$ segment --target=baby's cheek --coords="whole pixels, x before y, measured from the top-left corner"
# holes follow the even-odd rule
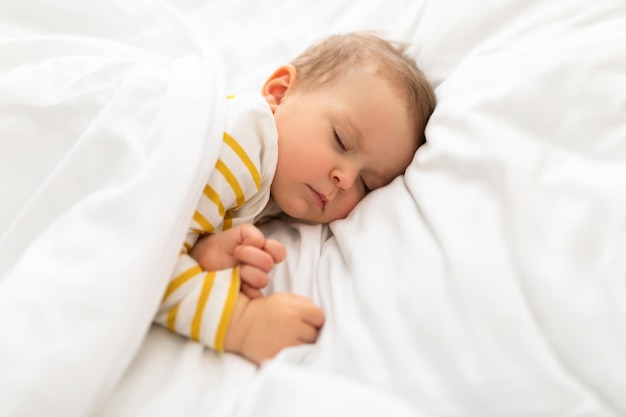
[[[345,200],[342,203],[342,214],[341,218],[347,217],[350,213],[358,204],[364,197],[364,193],[360,191],[355,191],[345,196]]]

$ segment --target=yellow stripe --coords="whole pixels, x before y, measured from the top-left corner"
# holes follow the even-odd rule
[[[227,95],[226,98],[228,99],[232,99],[236,97],[235,95]]]
[[[183,245],[185,250],[188,252],[191,250],[192,246],[192,245],[187,242],[184,242]]]
[[[218,210],[219,213],[221,217],[224,217],[225,211],[225,209],[222,203],[218,194],[213,188],[208,185],[206,185],[204,189],[204,194],[217,206]]]
[[[193,219],[196,223],[202,227],[203,231],[203,232],[212,233],[214,232],[214,228],[213,226],[200,212],[196,211],[194,214]]]
[[[241,160],[246,166],[255,183],[257,191],[261,190],[260,189],[260,175],[256,167],[245,151],[234,138],[225,132],[223,140],[227,145],[231,147]]]
[[[216,168],[224,177],[227,181],[231,187],[236,197],[237,208],[241,206],[245,203],[245,200],[241,186],[232,172],[224,163],[220,158],[216,164]]]
[[[226,332],[232,315],[239,290],[239,268],[235,267],[232,271],[230,288],[226,300],[222,315],[215,338],[214,345],[215,350],[222,352],[224,349],[224,341]]]
[[[206,274],[199,299],[194,317],[191,324],[190,337],[194,340],[199,340],[200,336],[202,320],[204,312],[205,307],[207,303],[214,281],[216,272],[214,271]]]
[[[178,304],[168,311],[167,316],[167,328],[173,332],[175,332],[175,328],[177,313],[178,312],[179,304]]]
[[[231,212],[227,212],[224,217],[222,229],[223,231],[232,228],[232,217],[230,213]]]
[[[166,299],[181,286],[195,276],[203,272],[200,266],[197,265],[187,270],[181,274],[173,280],[172,280],[168,286],[163,299]]]

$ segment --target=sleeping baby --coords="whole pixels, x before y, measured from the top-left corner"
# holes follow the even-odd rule
[[[295,219],[311,223],[326,223],[343,218],[371,191],[385,185],[405,171],[419,146],[425,142],[424,128],[435,106],[435,93],[414,62],[405,55],[403,48],[373,35],[362,33],[351,33],[330,37],[313,45],[289,64],[278,67],[264,83],[260,93],[227,97],[227,117],[221,152],[200,199],[155,321],[172,331],[199,341],[216,351],[237,353],[257,364],[276,355],[282,348],[315,342],[324,321],[323,311],[307,298],[292,293],[277,293],[263,296],[260,290],[267,285],[272,267],[286,258],[285,246],[265,236],[255,225],[260,220],[282,213]]]

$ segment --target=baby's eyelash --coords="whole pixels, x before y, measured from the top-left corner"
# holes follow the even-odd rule
[[[344,152],[347,150],[341,139],[335,130],[333,130],[333,134],[336,142],[340,149]]]

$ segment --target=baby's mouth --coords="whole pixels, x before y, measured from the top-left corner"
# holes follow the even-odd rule
[[[328,200],[325,196],[314,189],[313,187],[309,186],[310,189],[321,211],[322,210],[323,211],[328,201]]]

